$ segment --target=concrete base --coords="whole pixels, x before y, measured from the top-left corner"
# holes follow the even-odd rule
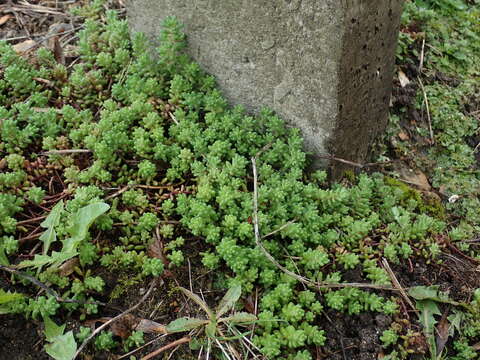
[[[392,81],[394,59],[403,0],[154,0],[130,0],[127,6],[129,21],[133,30],[144,32],[153,39],[157,39],[164,17],[174,15],[184,24],[189,43],[189,53],[208,72],[215,76],[223,93],[232,104],[243,104],[250,112],[256,112],[263,107],[271,108],[289,123],[300,128],[303,133],[307,150],[320,155],[329,154],[360,163],[365,160],[369,146],[377,134],[383,131],[386,124]]]

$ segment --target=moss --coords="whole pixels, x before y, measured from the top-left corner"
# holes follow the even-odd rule
[[[356,175],[354,171],[352,170],[345,170],[342,177],[348,180],[348,182],[352,183],[352,184],[356,182]]]
[[[446,210],[440,199],[433,194],[425,193],[424,194],[405,183],[391,177],[385,177],[384,181],[387,185],[398,188],[402,191],[403,195],[400,200],[401,203],[405,203],[410,200],[414,200],[417,204],[418,209],[419,211],[442,221],[446,219]]]
[[[110,299],[112,300],[120,298],[123,295],[128,292],[129,289],[134,286],[142,282],[142,277],[141,273],[138,274],[132,277],[132,273],[123,273],[119,278],[117,284],[110,294]]]

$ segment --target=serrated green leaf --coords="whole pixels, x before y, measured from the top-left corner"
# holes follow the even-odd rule
[[[211,309],[208,306],[200,297],[189,290],[182,287],[178,288],[188,297],[200,306],[205,312],[211,320],[215,319],[215,315]]]
[[[59,252],[53,251],[50,256],[46,255],[42,255],[36,254],[33,260],[26,260],[21,262],[17,267],[19,269],[27,267],[33,267],[37,268],[42,267],[46,265],[51,265],[54,267],[58,267],[64,262],[74,257],[79,253],[75,252]]]
[[[47,316],[44,316],[43,321],[44,319],[44,324],[45,328],[44,333],[47,341],[49,342],[53,342],[56,337],[63,335],[66,325],[64,324],[59,326]]]
[[[449,336],[453,337],[454,335],[455,330],[459,331],[462,330],[461,325],[465,317],[464,313],[460,311],[454,311],[454,313],[448,316],[447,320],[448,319],[450,323],[449,332]]]
[[[235,304],[239,299],[241,295],[241,286],[239,285],[235,285],[230,288],[222,299],[217,307],[216,314],[217,318],[221,316],[233,308]]]
[[[205,332],[208,338],[214,338],[216,333],[217,328],[217,324],[214,322],[209,322],[205,328]]]
[[[51,210],[49,214],[45,220],[39,225],[44,228],[49,228],[57,226],[59,223],[60,217],[62,212],[64,208],[64,204],[62,199],[61,201],[56,204]]]
[[[439,286],[435,285],[430,286],[420,286],[412,287],[408,290],[408,294],[412,297],[417,300],[431,300],[443,303],[449,303],[454,305],[458,305],[459,303],[450,299],[449,299],[448,295],[440,291],[439,290]]]
[[[49,228],[40,236],[39,240],[43,242],[44,244],[42,254],[46,255],[48,251],[51,244],[56,241],[56,232],[52,226],[51,228]]]
[[[73,334],[71,330],[65,334],[58,336],[53,339],[53,342],[44,346],[46,353],[52,357],[56,360],[72,360],[77,350],[77,345]]]
[[[47,255],[44,255],[36,254],[33,260],[25,260],[18,264],[16,268],[21,269],[27,267],[40,267],[44,266],[53,262],[53,260],[51,256]]]
[[[0,265],[8,266],[9,264],[9,262],[7,256],[6,256],[4,248],[1,245],[0,248]]]
[[[240,323],[252,323],[256,321],[257,321],[257,317],[254,315],[250,313],[244,312],[239,312],[228,317],[219,319],[218,323],[219,322],[223,322]]]
[[[72,252],[76,250],[81,241],[82,241],[87,237],[89,228],[96,219],[107,211],[111,207],[107,204],[102,202],[96,202],[98,203],[93,203],[81,208],[74,216],[73,225],[69,232],[71,237],[63,241],[63,245],[62,252]]]
[[[73,225],[69,232],[71,237],[83,239],[87,236],[89,228],[96,219],[107,211],[111,207],[107,204],[102,202],[97,202],[85,206],[78,210],[74,217]]]
[[[2,289],[0,289],[0,315],[12,313],[12,309],[11,307],[12,303],[13,303],[22,299],[25,297],[23,294],[12,292],[5,291]]]
[[[2,289],[0,289],[0,304],[5,304],[11,302],[17,301],[22,299],[23,297],[24,299],[24,295],[19,293],[5,291]]]
[[[426,300],[417,300],[416,304],[417,309],[420,311],[419,316],[419,320],[423,327],[423,330],[429,346],[430,352],[432,359],[436,359],[436,355],[437,353],[436,349],[435,328],[437,321],[433,315],[441,315],[441,313],[436,302],[433,300],[428,299]]]
[[[182,317],[175,320],[169,323],[166,327],[167,332],[169,333],[186,332],[198,327],[203,326],[209,323],[209,321],[204,319],[190,318],[186,317]]]
[[[60,201],[53,207],[48,216],[40,225],[42,227],[47,229],[39,238],[44,244],[42,253],[45,255],[48,251],[51,244],[56,241],[56,233],[55,228],[59,223],[62,211],[63,211],[64,207],[63,201]]]

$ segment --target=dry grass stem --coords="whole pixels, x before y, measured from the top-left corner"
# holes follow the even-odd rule
[[[72,360],[75,360],[77,357],[89,342],[91,340],[100,332],[105,328],[114,322],[118,320],[124,316],[132,312],[138,308],[150,295],[154,289],[158,279],[154,279],[151,284],[148,290],[140,300],[137,304],[118,315],[109,320],[103,324],[93,331],[91,335],[87,338],[85,340],[81,345],[73,356]]]

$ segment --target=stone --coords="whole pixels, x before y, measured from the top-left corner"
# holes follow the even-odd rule
[[[158,37],[162,22],[168,16],[175,16],[184,24],[189,43],[188,52],[206,71],[215,76],[222,92],[232,105],[241,104],[250,112],[255,113],[265,107],[271,108],[290,125],[299,127],[303,133],[306,149],[316,157],[316,163],[325,165],[325,158],[332,156],[355,162],[364,162],[374,139],[385,129],[391,92],[396,47],[403,0],[160,0],[130,0],[127,4],[128,19],[133,31],[145,32],[154,42]],[[337,163],[335,172],[342,168],[345,164]]]

